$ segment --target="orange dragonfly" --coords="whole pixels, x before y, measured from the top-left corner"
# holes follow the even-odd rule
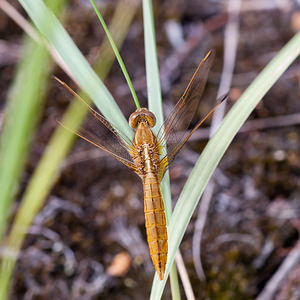
[[[160,183],[168,166],[175,156],[191,136],[199,127],[212,113],[222,101],[221,101],[200,121],[196,125],[190,132],[186,131],[198,106],[199,101],[204,89],[212,62],[214,54],[211,50],[200,63],[189,83],[184,93],[174,108],[161,127],[156,137],[151,129],[155,125],[156,121],[155,115],[146,108],[138,108],[129,118],[129,125],[134,131],[134,137],[132,141],[128,138],[124,139],[120,129],[115,128],[100,114],[87,104],[89,110],[93,117],[95,123],[93,127],[89,128],[82,128],[74,133],[107,153],[128,167],[138,175],[142,181],[144,192],[144,203],[145,223],[148,243],[152,260],[160,280],[163,280],[167,259],[168,249],[166,221],[162,196],[160,188]],[[107,135],[100,135],[95,128],[100,125],[106,128]],[[73,95],[78,96],[73,90],[64,83],[57,79],[60,83],[68,89]],[[163,157],[161,157],[163,145],[167,147],[167,154]],[[178,127],[181,131],[177,131]]]

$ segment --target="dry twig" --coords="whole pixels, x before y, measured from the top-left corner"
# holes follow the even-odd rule
[[[276,272],[268,282],[265,286],[261,293],[260,293],[256,299],[257,300],[269,300],[274,299],[275,294],[280,287],[285,278],[287,277],[289,272],[299,264],[300,260],[300,241],[298,241],[296,245],[290,252]]]
[[[190,280],[188,276],[188,274],[181,254],[179,250],[178,252],[177,250],[175,258],[177,269],[178,267],[179,274],[183,285],[187,300],[195,300],[195,298]]]

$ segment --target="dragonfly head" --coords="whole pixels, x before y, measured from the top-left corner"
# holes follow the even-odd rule
[[[139,123],[141,122],[145,122],[151,127],[155,126],[156,122],[156,119],[153,113],[151,112],[146,108],[140,108],[130,115],[129,120],[129,124],[131,128],[135,129],[137,128]]]

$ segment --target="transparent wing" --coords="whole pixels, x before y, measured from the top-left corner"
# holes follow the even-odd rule
[[[83,104],[88,108],[90,117],[81,128],[77,130],[73,130],[60,122],[57,122],[64,127],[95,146],[101,149],[113,157],[121,162],[134,171],[136,171],[136,168],[130,154],[132,151],[132,144],[129,138],[127,137],[117,129],[112,126],[104,117],[90,106],[76,93],[68,86],[63,82],[57,78],[54,78],[75,96],[79,98]],[[122,138],[123,135],[125,139]]]
[[[187,130],[188,127],[195,113],[204,89],[215,54],[211,49],[200,63],[192,77],[185,91],[170,114],[166,119],[158,134],[158,140],[160,145],[167,145],[167,156],[161,161],[162,169],[164,169],[179,151],[191,135]],[[195,128],[200,127],[199,122]]]

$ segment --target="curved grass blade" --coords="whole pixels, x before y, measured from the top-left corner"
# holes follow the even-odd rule
[[[76,46],[66,31],[54,15],[41,0],[19,0],[20,3],[26,11],[44,37],[50,42],[59,54],[81,87],[93,101],[105,118],[107,118],[114,127],[118,128],[122,128],[124,132],[127,136],[132,137],[133,133],[124,116],[115,102],[112,96],[108,90]]]
[[[169,225],[169,255],[166,267],[165,278],[161,282],[155,274],[150,299],[154,300],[160,299],[177,250],[183,237],[185,231],[205,187],[219,162],[236,134],[259,102],[272,86],[279,78],[296,58],[300,53],[300,32],[294,36],[256,78],[243,94],[238,101],[229,112],[218,129],[205,148],[188,179],[180,196],[177,203]]]

